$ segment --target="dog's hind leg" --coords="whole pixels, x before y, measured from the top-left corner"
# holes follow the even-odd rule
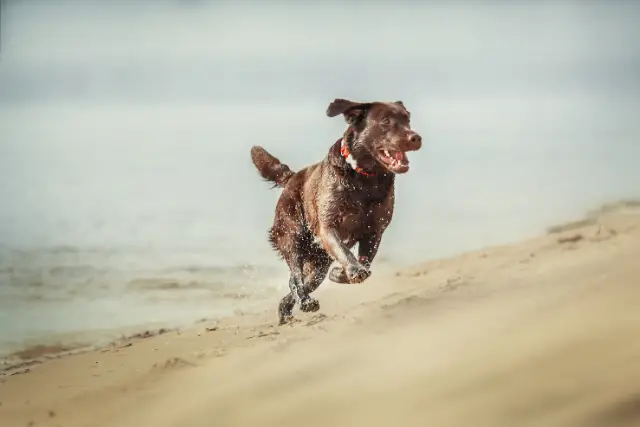
[[[305,304],[309,298],[307,293],[304,288],[303,281],[302,260],[298,251],[294,250],[286,254],[285,259],[286,260],[290,270],[289,287],[290,291],[281,301],[278,308],[279,320],[279,324],[281,325],[287,322],[291,317],[296,303],[300,304],[301,309],[305,312]]]
[[[279,324],[280,325],[286,324],[292,317],[292,313],[296,302],[294,297],[291,292],[284,297],[283,297],[278,306]]]
[[[285,190],[277,203],[274,223],[269,232],[269,240],[274,248],[286,262],[290,271],[289,288],[291,292],[281,300],[278,309],[280,324],[286,323],[291,316],[295,305],[305,299],[305,294],[303,288],[303,263],[300,240],[303,235],[304,227],[299,200],[295,197],[295,193]]]
[[[307,256],[306,229],[294,203],[284,197],[281,201],[283,215],[278,215],[270,232],[270,240],[286,262],[290,271],[289,285],[290,293],[281,300],[278,308],[280,324],[286,323],[291,316],[296,303],[300,305],[301,311],[316,311],[317,302],[311,300],[304,286],[304,275],[303,268],[305,257]]]
[[[302,281],[298,283],[296,279],[297,275],[292,272],[289,285],[291,290],[280,302],[279,307],[280,325],[284,324],[291,318],[296,302],[299,302],[301,311],[306,312],[314,312],[319,310],[320,306],[318,301],[310,296],[325,279],[332,260],[323,250],[319,251],[307,244],[309,239],[303,237],[300,241],[297,253],[302,255]]]
[[[289,283],[290,293],[285,296],[281,301],[278,308],[279,316],[279,324],[281,325],[287,322],[291,318],[293,309],[298,302],[302,311],[316,311],[317,308],[314,309],[314,305],[318,307],[317,302],[310,297],[304,285],[303,281],[302,260],[298,253],[293,253],[291,258],[287,260],[290,270],[290,274]]]
[[[292,254],[292,258],[290,264],[291,276],[289,282],[291,293],[295,300],[295,302],[299,304],[300,308],[303,312],[317,311],[319,307],[318,302],[309,296],[309,291],[307,286],[305,286],[304,273],[304,259],[303,252],[304,248],[298,243],[296,246],[297,250]]]
[[[303,265],[304,279],[303,278],[304,286],[304,290],[307,295],[309,295],[316,290],[326,277],[330,266],[333,260],[331,258],[325,251],[312,253],[305,260]],[[316,309],[311,311],[317,311],[319,308],[319,304],[316,300],[312,299],[315,303]]]
[[[301,309],[305,312],[305,304],[309,298],[304,288],[302,278],[302,268],[295,268],[290,265],[291,273],[290,271],[289,286],[290,292],[281,300],[278,307],[279,321],[280,325],[287,323],[292,316],[292,313],[296,303],[300,304]]]

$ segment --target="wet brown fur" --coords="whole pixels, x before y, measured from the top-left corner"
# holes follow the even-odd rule
[[[332,145],[326,158],[295,173],[260,146],[254,146],[251,150],[252,161],[264,179],[284,189],[276,205],[274,222],[269,232],[269,240],[274,248],[286,262],[291,272],[289,283],[290,291],[279,304],[279,320],[282,325],[291,317],[294,306],[298,303],[302,311],[310,312],[319,310],[319,302],[310,296],[328,275],[331,280],[338,283],[360,283],[370,276],[370,266],[378,251],[382,236],[393,216],[395,174],[376,157],[376,150],[386,149],[406,152],[420,149],[422,144],[420,136],[410,129],[410,114],[400,101],[389,103],[383,102],[361,103],[336,98],[328,107],[327,116],[332,117],[342,114],[349,125],[344,137],[351,152],[359,166],[374,176],[366,176],[355,172],[340,153],[341,139]],[[350,251],[358,243],[358,258]],[[334,260],[338,265],[329,272],[329,268]]]

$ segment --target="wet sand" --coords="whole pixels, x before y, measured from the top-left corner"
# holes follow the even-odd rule
[[[549,234],[529,241],[467,253],[449,259],[433,260],[390,276],[378,275],[360,285],[339,285],[326,282],[317,293],[322,309],[315,314],[296,313],[296,323],[277,328],[274,310],[201,323],[180,331],[168,330],[118,341],[107,347],[7,369],[0,378],[0,426],[200,427],[221,426],[425,426],[640,426],[640,212],[612,209],[590,220],[554,229]]]

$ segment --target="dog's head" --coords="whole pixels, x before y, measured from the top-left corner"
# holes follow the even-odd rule
[[[420,149],[422,145],[422,137],[410,128],[410,114],[401,101],[361,103],[342,99],[335,99],[329,106],[326,113],[331,118],[342,114],[347,122],[353,135],[349,149],[359,165],[367,169],[375,169],[382,168],[387,171],[398,174],[405,173],[409,170],[409,161],[406,154],[409,151],[415,151]]]

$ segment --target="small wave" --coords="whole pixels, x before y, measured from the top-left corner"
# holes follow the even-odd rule
[[[258,275],[264,277],[269,277],[275,275],[279,270],[272,266],[268,266],[249,264],[241,264],[243,265],[221,266],[199,266],[195,265],[189,266],[174,267],[166,270],[168,271],[177,272],[182,272],[190,274],[213,276],[213,275],[229,277],[239,276],[248,277],[254,277]]]
[[[165,297],[171,297],[176,298],[185,297],[192,292],[209,298],[239,300],[262,299],[274,295],[277,289],[275,286],[257,286],[253,287],[242,284],[222,281],[208,281],[204,280],[200,281],[192,280],[185,281],[174,278],[140,278],[130,281],[126,288],[134,292],[151,292],[150,298],[158,297],[160,293],[166,293]]]
[[[56,266],[50,267],[45,270],[49,276],[58,278],[58,277],[67,279],[92,276],[93,277],[108,274],[110,270],[103,268],[96,267],[92,265],[72,265],[70,266]]]
[[[36,344],[38,345],[32,345],[15,352],[8,355],[8,358],[15,358],[23,360],[32,360],[50,355],[64,353],[84,346],[80,344],[72,345],[55,344],[51,345]]]
[[[44,289],[48,290],[65,289],[81,289],[89,287],[97,287],[101,281],[106,281],[117,272],[110,271],[89,266],[60,266],[56,267],[14,268],[7,269],[3,272],[0,272],[0,285],[2,285],[22,290],[33,289]]]
[[[195,281],[183,282],[177,279],[157,278],[139,278],[130,281],[127,286],[129,289],[140,290],[178,290],[201,289],[206,289],[212,287],[204,283]]]
[[[68,254],[83,252],[81,251],[84,251],[77,247],[73,246],[63,245],[58,245],[60,246],[55,246],[48,248],[50,253],[56,254],[57,253],[61,254],[70,253]]]

